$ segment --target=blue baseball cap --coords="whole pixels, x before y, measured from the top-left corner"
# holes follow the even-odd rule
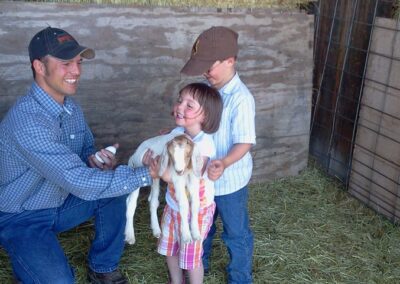
[[[63,60],[67,60],[71,59],[80,54],[83,58],[90,59],[95,58],[95,53],[93,49],[82,46],[68,33],[62,29],[47,27],[36,34],[31,40],[29,46],[29,51],[30,61],[32,62],[36,59],[40,59],[47,55],[50,55],[56,58]]]

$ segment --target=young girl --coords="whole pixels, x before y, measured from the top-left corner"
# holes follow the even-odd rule
[[[162,235],[159,240],[157,251],[161,254],[166,256],[170,279],[169,283],[178,284],[184,283],[184,270],[188,271],[190,284],[203,283],[204,272],[201,258],[203,252],[202,243],[208,232],[213,221],[213,216],[215,209],[213,184],[204,173],[209,160],[214,156],[216,152],[214,143],[211,134],[218,130],[223,108],[222,100],[217,90],[202,83],[193,83],[186,86],[180,90],[178,99],[173,108],[173,114],[177,127],[173,130],[187,134],[195,142],[203,156],[204,161],[199,193],[200,203],[199,215],[198,220],[202,239],[186,244],[180,243],[180,215],[174,189],[167,171],[162,177],[168,184],[166,196],[166,204],[162,218],[161,224],[162,230]],[[212,184],[212,186],[205,186],[206,182]]]

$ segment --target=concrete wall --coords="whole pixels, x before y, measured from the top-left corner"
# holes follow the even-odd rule
[[[36,32],[49,25],[66,29],[82,44],[96,49],[96,59],[84,62],[80,86],[76,99],[80,102],[95,135],[98,147],[102,147],[117,142],[121,144],[119,155],[120,161],[125,163],[138,144],[146,138],[156,135],[161,128],[174,126],[169,114],[179,89],[187,83],[201,78],[182,77],[179,72],[189,55],[192,44],[199,33],[213,25],[226,25],[239,32],[238,72],[255,97],[257,115],[256,120],[257,144],[252,151],[255,162],[253,181],[263,181],[284,176],[295,175],[306,166],[308,157],[309,127],[311,100],[313,17],[294,10],[220,10],[208,8],[148,8],[127,6],[8,2],[1,1],[0,9],[0,120],[17,98],[25,93],[32,80],[27,48],[30,39]]]

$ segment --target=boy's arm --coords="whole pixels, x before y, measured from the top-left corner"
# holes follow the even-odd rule
[[[208,178],[214,181],[218,179],[223,173],[225,169],[234,163],[239,160],[251,149],[252,145],[253,144],[247,143],[237,143],[239,144],[234,144],[232,148],[229,152],[224,158],[217,160],[215,160],[211,161],[210,165],[208,168]]]

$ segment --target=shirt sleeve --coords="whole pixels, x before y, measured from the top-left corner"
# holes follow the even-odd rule
[[[198,145],[202,156],[210,158],[210,159],[215,157],[216,152],[215,145],[213,141],[212,136],[208,134],[204,134],[204,138],[200,141],[195,143]]]
[[[239,97],[235,107],[233,109],[231,122],[232,126],[232,132],[233,144],[242,143],[256,144],[255,125],[255,107],[254,98],[250,95],[244,95]]]
[[[140,168],[132,169],[127,166],[120,166],[113,170],[104,171],[94,168],[89,168],[80,157],[59,141],[59,134],[56,129],[44,123],[34,123],[36,124],[18,129],[14,134],[15,142],[20,158],[46,180],[81,198],[87,200],[92,200],[118,196],[130,193],[136,188],[151,184],[151,177],[147,168]],[[86,146],[86,156],[90,151],[90,141]]]
[[[95,154],[96,150],[94,146],[94,138],[92,133],[88,125],[85,122],[85,132],[84,143],[81,156],[82,160],[88,165],[88,158],[93,154]]]

